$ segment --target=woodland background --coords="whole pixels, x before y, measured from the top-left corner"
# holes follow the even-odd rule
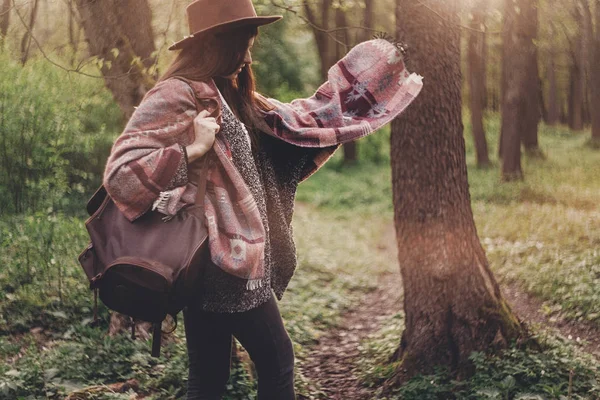
[[[297,355],[297,391],[301,399],[600,399],[600,112],[600,0],[361,0],[255,0],[259,14],[285,14],[284,21],[262,29],[252,57],[260,91],[283,101],[310,95],[326,78],[327,69],[353,45],[383,31],[405,44],[408,68],[424,76],[425,88],[418,100],[388,128],[343,148],[319,173],[300,186],[294,224],[300,266],[280,306]],[[100,307],[100,324],[92,324],[93,297],[76,257],[87,244],[84,204],[99,184],[110,148],[134,109],[172,59],[168,45],[187,34],[184,0],[0,0],[0,399],[137,399],[172,399],[184,397],[187,367],[183,329],[178,329],[168,340],[161,359],[151,359],[148,340],[130,340],[127,326],[117,326],[108,309]],[[254,398],[257,386],[252,367],[242,349],[236,350],[227,399]]]

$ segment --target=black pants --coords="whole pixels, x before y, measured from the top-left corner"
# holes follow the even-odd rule
[[[239,341],[249,354],[256,367],[258,375],[258,400],[295,400],[294,387],[294,356],[292,343],[283,325],[276,301],[272,296],[269,301],[254,309],[239,313],[213,313],[190,309],[184,309],[184,317],[189,359],[190,361],[187,400],[219,400],[223,394],[230,374],[230,364],[232,335]]]

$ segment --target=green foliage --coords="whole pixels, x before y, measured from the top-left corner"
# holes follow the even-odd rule
[[[293,26],[293,20],[284,19],[274,24],[262,27],[253,51],[253,69],[256,75],[259,90],[269,97],[274,97],[283,102],[287,102],[299,97],[305,97],[320,84],[316,66],[318,62],[316,55],[306,51],[312,39],[312,35]],[[274,14],[278,12],[272,7],[263,7],[263,12]]]
[[[85,276],[76,260],[79,250],[84,248],[87,241],[82,219],[51,214],[39,214],[34,216],[11,216],[0,219],[0,261],[4,267],[0,271],[0,328],[5,336],[0,336],[0,353],[4,362],[0,364],[0,399],[12,399],[16,396],[36,396],[54,399],[63,398],[66,393],[92,385],[109,384],[135,378],[150,399],[176,399],[184,395],[187,376],[187,354],[182,329],[177,330],[173,342],[163,347],[161,359],[150,358],[150,343],[141,340],[131,341],[127,334],[108,338],[105,333],[109,315],[104,307],[100,308],[101,327],[90,327],[92,299]],[[383,255],[372,252],[380,224],[355,227],[352,219],[339,219],[302,206],[296,213],[293,226],[298,237],[299,271],[280,306],[298,358],[305,357],[303,346],[314,342],[327,329],[336,324],[340,314],[359,302],[363,294],[374,286],[379,272],[389,266]],[[256,382],[248,376],[247,365],[234,364],[226,398],[232,400],[255,398]],[[313,394],[311,385],[303,375],[300,363],[296,377],[297,392],[310,399]],[[97,393],[97,399],[126,399],[126,394]],[[62,278],[62,287],[58,285],[58,277]]]
[[[586,355],[570,341],[554,334],[541,333],[536,339],[542,344],[542,351],[512,347],[498,354],[488,355],[481,353],[473,353],[471,357],[475,368],[473,375],[467,379],[458,381],[446,369],[439,369],[434,374],[417,376],[385,396],[380,391],[377,398],[392,400],[407,399],[457,400],[478,399],[520,400],[530,399],[553,400],[564,400],[571,389],[572,399],[596,399],[600,394],[600,363],[590,355]],[[403,326],[403,314],[398,314],[388,320],[384,327],[361,345],[362,357],[365,361],[359,371],[365,385],[380,387],[382,382],[393,377],[399,363],[388,363],[400,340],[399,335]]]
[[[87,245],[88,238],[83,226],[83,221],[77,218],[60,215],[39,213],[31,216],[16,216],[0,220],[0,298],[0,333],[9,334],[23,332],[35,327],[63,333],[75,321],[89,324],[91,296],[85,275],[77,262],[78,253]],[[106,316],[106,310],[101,307],[101,316]]]
[[[0,213],[15,213],[32,212],[48,208],[63,209],[69,206],[71,195],[81,195],[99,182],[99,178],[112,138],[106,132],[115,132],[120,124],[120,112],[105,89],[101,80],[94,80],[77,75],[70,76],[58,69],[49,67],[46,61],[31,61],[24,67],[0,53],[0,169]]]

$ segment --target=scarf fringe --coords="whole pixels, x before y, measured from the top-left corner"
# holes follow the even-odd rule
[[[171,196],[171,192],[161,192],[158,198],[153,204],[152,211],[153,209],[153,211],[158,209],[158,211],[164,213],[164,210],[165,211]]]
[[[251,279],[253,280],[248,280],[246,287],[247,290],[255,290],[263,286],[263,283],[261,279]]]

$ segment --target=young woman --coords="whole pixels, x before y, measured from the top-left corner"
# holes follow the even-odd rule
[[[403,111],[418,94],[422,86],[419,77],[405,70],[400,49],[383,39],[366,42],[356,47],[330,71],[329,80],[311,98],[286,104],[260,96],[255,90],[251,51],[260,26],[277,21],[281,16],[258,17],[250,0],[196,0],[186,10],[192,34],[170,47],[180,53],[156,86],[146,95],[113,147],[105,172],[104,185],[119,209],[132,221],[152,208],[170,217],[195,200],[200,175],[207,174],[207,187],[204,204],[209,237],[210,259],[203,267],[204,272],[197,296],[184,311],[189,360],[188,399],[221,399],[229,376],[232,336],[239,339],[258,369],[258,399],[294,400],[294,355],[291,341],[284,327],[274,295],[280,300],[296,267],[296,254],[290,226],[297,184],[316,171],[342,143],[360,138],[389,122]]]

